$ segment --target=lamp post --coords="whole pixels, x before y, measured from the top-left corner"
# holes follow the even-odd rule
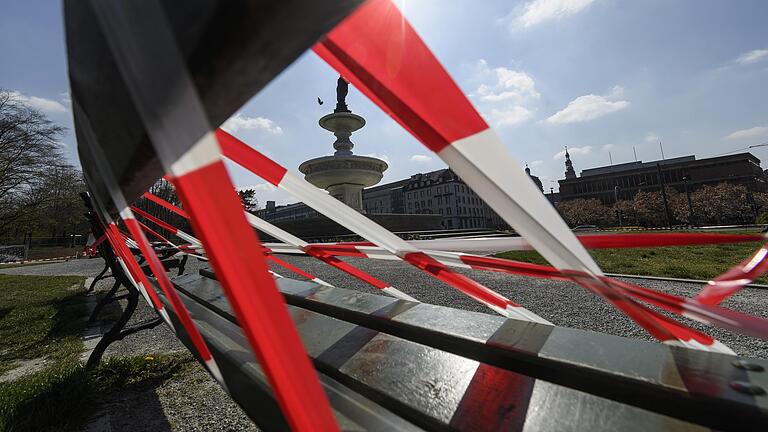
[[[687,174],[683,176],[684,188],[686,195],[689,213],[688,221],[689,225],[694,226],[694,219],[693,210],[690,192],[688,182],[690,180],[690,176]]]
[[[667,224],[667,226],[670,230],[672,227],[672,220],[669,208],[665,187],[665,184],[660,164],[658,162],[656,165],[657,169],[658,177],[661,189],[662,198],[665,211],[665,217]]]

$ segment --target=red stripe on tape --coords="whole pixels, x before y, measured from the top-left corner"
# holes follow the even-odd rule
[[[134,281],[141,282],[155,309],[159,311],[165,308],[164,307],[153,287],[146,282],[146,277],[131,252],[125,245],[124,241],[118,239],[120,236],[120,232],[114,224],[110,224],[105,230],[105,233],[109,233],[108,238],[113,250],[122,260]]]
[[[171,242],[166,238],[150,228],[144,224],[136,220],[136,223],[138,223],[142,229],[161,241],[171,244]],[[127,221],[125,225],[128,225]],[[135,238],[135,233],[134,236]]]
[[[183,217],[188,219],[188,216],[185,211],[163,199],[149,192],[146,192],[142,195],[149,200]]]
[[[145,218],[172,233],[175,234],[178,232],[178,229],[158,218],[134,206],[130,206],[130,209],[135,213]]]
[[[391,285],[339,259],[332,255],[321,252],[316,249],[310,249],[305,251],[309,255],[321,260],[326,263],[355,277],[379,289],[389,288]]]
[[[247,145],[232,135],[218,128],[216,133],[223,155],[242,166],[250,170],[274,185],[278,185],[287,171],[286,169]]]
[[[704,304],[715,305],[720,303],[743,288],[743,287],[752,282],[763,274],[768,270],[768,243],[766,243],[748,259],[737,265],[716,278],[706,286],[696,295],[695,299]]]
[[[438,152],[453,142],[485,130],[488,126],[401,13],[390,0],[371,0],[360,7],[330,32],[312,49],[321,57],[431,150]]]
[[[292,320],[289,315],[283,298],[269,272],[256,234],[246,221],[241,203],[230,181],[223,162],[217,161],[172,180],[185,208],[190,215],[195,232],[199,234],[213,268],[240,324],[262,368],[266,374],[290,426],[295,430],[338,430],[330,406]]]
[[[162,291],[171,304],[172,308],[203,361],[207,362],[212,359],[211,353],[198,329],[192,320],[188,311],[176,292],[175,288],[168,277],[162,264],[141,230],[138,221],[130,219],[122,219],[138,244],[141,251],[148,263]],[[148,279],[145,285],[150,289]]]
[[[444,282],[470,296],[484,303],[489,304],[504,309],[508,306],[519,306],[508,299],[467,277],[452,271],[446,266],[438,261],[422,252],[413,252],[404,255],[402,259],[421,269],[439,280]]]
[[[310,280],[315,279],[315,276],[311,275],[300,268],[279,258],[272,255],[267,255],[266,259],[284,268]]]

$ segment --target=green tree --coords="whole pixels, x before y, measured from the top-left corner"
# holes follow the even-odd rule
[[[245,210],[251,213],[259,209],[260,208],[258,200],[255,196],[256,192],[254,189],[244,189],[242,190],[238,190],[238,194]]]

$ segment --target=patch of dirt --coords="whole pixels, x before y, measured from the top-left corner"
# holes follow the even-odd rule
[[[156,391],[160,403],[173,432],[201,431],[210,431],[255,432],[259,431],[242,410],[215,381],[202,366],[195,362],[191,364],[187,370],[162,384]]]
[[[41,357],[33,359],[20,361],[17,367],[7,372],[0,376],[0,383],[13,381],[26,375],[32,374],[42,370],[48,365],[48,361],[46,357]]]
[[[117,391],[103,397],[99,402],[100,410],[81,431],[86,432],[135,432],[140,431],[167,432],[172,431],[160,404],[154,387]]]
[[[258,432],[259,430],[225,392],[196,361],[165,382],[141,388],[115,391],[102,397],[99,401],[98,413],[94,415],[80,432],[135,432],[139,431],[182,432],[224,431],[229,432]]]

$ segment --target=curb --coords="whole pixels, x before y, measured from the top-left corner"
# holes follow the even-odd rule
[[[639,279],[654,280],[675,282],[688,283],[693,283],[705,285],[710,281],[693,279],[677,278],[659,277],[653,276],[633,275],[623,274],[609,273],[605,273],[605,275],[611,277],[615,277],[635,279]],[[751,283],[743,286],[750,288],[768,289],[768,285]]]
[[[16,261],[6,262],[0,263],[0,266],[14,264],[24,264],[41,262],[54,261],[63,261],[70,260],[76,258],[75,256],[62,256],[60,257],[48,258],[44,259],[32,260],[20,261]]]

